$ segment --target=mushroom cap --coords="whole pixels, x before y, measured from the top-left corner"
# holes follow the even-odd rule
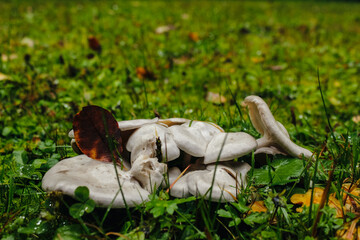
[[[158,124],[146,124],[138,129],[130,136],[126,145],[126,149],[130,152],[133,152],[136,146],[140,143],[143,136],[152,136],[156,140],[157,137],[159,137],[161,141],[161,148],[163,159],[167,159],[168,162],[175,159],[180,156],[180,151],[175,142],[172,133],[168,129],[168,128],[162,125]]]
[[[182,125],[176,125],[169,128],[171,132],[172,132],[174,136],[174,140],[179,148],[192,156],[199,157],[203,157],[205,154],[207,143],[205,139],[201,133],[198,129],[193,129],[189,127],[186,127]]]
[[[134,161],[130,170],[131,176],[138,181],[143,188],[148,191],[151,192],[157,188],[165,184],[164,174],[167,172],[167,165],[163,163],[159,163],[157,158],[150,158],[144,155],[142,155]]]
[[[188,185],[187,177],[192,174],[191,173],[191,172],[186,174],[177,180],[177,181],[171,188],[169,194],[174,197],[181,198],[189,197],[190,195]],[[170,185],[174,182],[181,173],[179,169],[180,168],[174,167],[170,169],[168,173],[169,175],[169,181]]]
[[[220,127],[215,124],[206,122],[198,121],[192,121],[192,122],[181,124],[183,125],[176,125],[169,127],[170,131],[174,134],[174,140],[179,148],[192,156],[199,157],[204,157],[208,143],[209,143],[214,135],[218,133],[223,131],[221,127]]]
[[[119,127],[121,131],[124,131],[136,129],[141,127],[144,125],[148,124],[155,123],[160,119],[157,118],[153,118],[155,119],[143,119],[127,120],[118,122]]]
[[[97,205],[101,207],[108,207],[114,199],[112,206],[114,208],[121,208],[125,207],[124,199],[119,191],[119,187],[113,163],[101,162],[90,158],[85,155],[78,155],[78,156],[62,160],[50,169],[44,176],[42,182],[42,188],[46,191],[60,191],[67,195],[74,197],[74,192],[77,187],[82,186],[86,186],[90,192],[90,198],[94,200]],[[142,188],[138,182],[132,178],[130,172],[124,172],[118,165],[117,168],[118,174],[127,205],[131,207],[138,205],[148,200],[148,196],[150,193]]]
[[[156,157],[156,139],[152,134],[149,134],[141,136],[140,137],[137,143],[132,150],[131,155],[131,163],[132,163],[142,155],[143,156],[150,158]]]
[[[211,122],[197,121],[192,121],[191,126],[193,128],[199,129],[201,133],[207,142],[208,144],[216,134],[224,131],[221,127],[216,124]],[[187,124],[189,126],[190,123]],[[184,124],[185,126],[186,124],[186,123]]]
[[[291,141],[287,132],[284,126],[280,123],[276,121],[270,110],[268,106],[263,99],[257,96],[252,95],[245,98],[244,104],[248,106],[249,110],[250,118],[253,125],[256,129],[263,137],[257,140],[258,148],[273,146],[279,146],[289,154],[294,157],[300,157],[303,155],[307,158],[312,158],[312,153],[308,150],[297,145]]]
[[[187,179],[189,191],[192,195],[199,196],[203,196],[207,199],[212,201],[229,202],[233,202],[236,197],[241,186],[245,185],[245,182],[242,181],[243,175],[240,179],[240,174],[236,174],[236,172],[231,168],[227,166],[222,164],[218,164],[216,168],[215,165],[208,165],[206,170],[195,171],[188,173]],[[245,173],[250,169],[247,163],[241,163],[236,170],[239,172]],[[213,186],[211,186],[214,175],[215,174],[214,182]]]
[[[254,137],[248,134],[243,132],[239,132],[229,133],[220,132],[215,135],[210,142],[207,147],[204,160],[204,164],[208,164],[216,162],[219,157],[219,161],[226,161],[234,159],[245,155],[251,152],[257,148],[257,143]]]

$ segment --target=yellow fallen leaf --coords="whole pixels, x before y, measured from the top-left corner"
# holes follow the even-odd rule
[[[346,183],[342,185],[342,190],[343,188],[345,192],[343,192],[342,198],[344,202],[345,208],[348,211],[353,212],[360,208],[359,200],[355,197],[360,197],[360,190],[358,187],[357,189],[357,184],[353,184],[351,188],[350,187],[351,184],[350,183]],[[332,194],[332,196],[335,196],[335,194]],[[350,195],[348,194],[349,192],[350,194]],[[345,201],[346,199],[346,203]]]
[[[4,74],[0,72],[0,81],[5,80],[7,80],[11,78],[9,76]]]
[[[264,203],[264,201],[255,201],[251,207],[251,212],[267,212],[267,209]]]
[[[337,230],[336,235],[338,238],[343,239],[353,240],[352,239],[360,240],[360,231],[356,226],[359,220],[359,218],[355,218],[354,220],[350,222],[345,224],[345,226],[341,229]]]
[[[310,206],[312,189],[310,189],[304,194],[294,194],[290,199],[291,202],[295,204],[302,204],[302,206]],[[329,198],[328,205],[331,207],[336,209],[336,216],[339,217],[343,217],[343,212],[341,208],[341,204],[340,203],[334,196],[330,195]],[[314,204],[320,204],[322,196],[324,192],[324,189],[320,188],[314,188],[313,203]],[[302,212],[302,207],[296,209],[297,212]],[[344,212],[345,214],[345,209]]]
[[[251,60],[253,63],[260,63],[264,61],[265,60],[264,57],[252,57]]]

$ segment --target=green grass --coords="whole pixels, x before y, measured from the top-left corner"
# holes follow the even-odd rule
[[[132,239],[197,239],[304,238],[311,235],[317,211],[314,207],[297,214],[289,199],[294,192],[306,192],[311,187],[310,181],[319,186],[330,185],[330,192],[340,196],[341,185],[345,179],[356,182],[359,178],[359,125],[351,119],[360,114],[359,75],[360,69],[358,36],[360,32],[359,3],[263,2],[193,2],[188,1],[170,2],[119,2],[79,1],[75,3],[68,1],[0,1],[0,72],[8,77],[0,80],[0,235],[6,239],[47,239],[106,238],[113,239],[121,236]],[[280,185],[270,183],[259,185],[255,181],[260,171],[265,171],[268,177],[278,173],[280,168],[264,166],[250,177],[248,187],[234,204],[218,204],[199,199],[176,200],[161,191],[154,195],[152,201],[144,207],[130,209],[132,218],[128,219],[126,210],[97,209],[74,219],[69,213],[69,208],[77,201],[55,194],[46,194],[41,189],[41,178],[48,169],[61,159],[75,155],[69,145],[68,131],[72,128],[72,118],[84,105],[93,104],[110,110],[118,120],[154,117],[156,111],[162,118],[179,117],[216,122],[227,131],[244,131],[258,137],[248,118],[246,109],[241,106],[241,101],[247,96],[253,94],[263,97],[278,120],[283,123],[297,144],[308,146],[318,155],[323,150],[317,161],[300,173],[294,181]],[[317,236],[321,239],[333,237],[337,228],[355,218],[357,214],[349,214],[343,219],[334,218],[334,210],[324,206],[318,225]],[[255,195],[266,202],[269,212],[249,215],[247,207]],[[220,105],[206,101],[207,91],[219,93],[228,100]],[[154,74],[155,80],[137,78],[137,67],[145,67]],[[87,41],[90,36],[95,36],[101,44],[101,52],[90,49]],[[156,34],[154,29],[164,25],[175,25],[175,30],[162,34]],[[189,33],[198,33],[199,41],[189,39]],[[322,101],[317,72],[324,97]],[[334,176],[329,180],[328,174],[332,168]],[[267,163],[252,163],[258,168]],[[251,156],[245,156],[243,160],[251,162]],[[284,159],[274,159],[274,164]],[[280,196],[284,188],[288,192]]]

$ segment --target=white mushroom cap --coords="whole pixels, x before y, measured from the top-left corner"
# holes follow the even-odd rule
[[[131,162],[133,165],[133,162],[141,156],[148,157],[146,158],[151,158],[156,157],[156,139],[152,134],[148,134],[139,137],[138,142],[135,143],[138,144],[134,146],[131,153]]]
[[[290,155],[294,157],[300,157],[303,155],[307,158],[312,158],[312,152],[293,143],[288,136],[286,129],[280,124],[275,119],[270,110],[268,106],[263,99],[257,96],[249,96],[245,98],[244,103],[249,107],[250,118],[253,125],[256,129],[263,137],[257,140],[258,144],[258,148],[273,146],[277,147],[278,146],[285,151]]]
[[[192,195],[199,196],[203,196],[211,201],[232,202],[234,201],[234,197],[236,197],[241,186],[245,186],[244,176],[241,177],[231,168],[225,165],[219,164],[216,168],[215,165],[208,165],[206,170],[195,171],[188,173],[187,179],[189,191]],[[245,175],[248,170],[250,169],[249,165],[245,163],[240,163],[242,164],[238,166],[237,171],[245,174],[240,175]],[[214,175],[215,174],[214,182],[213,186],[211,186]]]
[[[163,163],[159,163],[157,158],[150,158],[143,155],[140,156],[134,161],[131,169],[130,170],[131,175],[137,180],[138,180],[143,188],[150,192],[153,192],[153,190],[161,186],[165,183],[164,176],[164,175],[167,171],[167,165]]]
[[[125,207],[124,199],[122,197],[121,193],[118,193],[119,187],[113,163],[107,163],[91,159],[85,155],[80,155],[75,157],[62,160],[50,169],[44,176],[42,182],[42,188],[46,191],[60,191],[69,196],[74,196],[75,189],[80,186],[87,186],[90,192],[90,198],[93,199],[98,206],[105,207],[109,206],[115,197],[112,207],[117,208],[121,208]],[[148,200],[148,196],[150,193],[142,188],[138,182],[131,176],[130,172],[121,171],[121,167],[116,165],[120,181],[127,205],[131,207],[138,205]]]
[[[168,128],[158,124],[146,124],[135,131],[130,137],[126,145],[126,149],[130,152],[133,152],[135,148],[141,140],[143,136],[147,136],[151,135],[156,140],[157,137],[159,137],[161,141],[161,148],[163,159],[167,159],[168,162],[175,159],[180,156],[180,151],[175,142],[172,134],[168,129]]]
[[[204,164],[208,164],[216,162],[219,157],[219,161],[226,161],[234,159],[245,155],[251,152],[257,148],[257,143],[255,138],[248,134],[243,132],[239,132],[229,133],[220,132],[215,135],[210,142],[207,147],[204,160]]]
[[[155,123],[160,119],[156,118],[153,118],[155,119],[140,119],[130,120],[122,121],[118,122],[119,127],[121,131],[124,131],[136,129],[141,127],[144,125],[148,124]]]
[[[217,133],[224,132],[224,131],[221,127],[216,124],[211,122],[197,121],[193,121],[190,123],[191,122],[183,124],[183,125],[187,126],[186,125],[191,128],[195,128],[199,130],[207,142],[209,143],[211,140]],[[191,127],[190,125],[191,123]]]
[[[214,135],[218,133],[223,131],[221,127],[211,123],[198,121],[192,121],[192,122],[181,124],[183,125],[176,125],[169,127],[170,131],[174,134],[174,140],[179,148],[192,156],[201,157],[205,156],[206,149],[208,144],[211,140]]]
[[[172,184],[178,177],[179,175],[180,177],[181,172],[179,168],[177,167],[171,167],[168,171],[169,184]]]
[[[179,178],[176,182],[171,188],[170,191],[170,195],[174,197],[182,198],[189,197],[190,195],[188,185],[187,177],[191,175],[191,172],[190,172]],[[176,180],[181,173],[179,169],[180,168],[174,167],[170,169],[168,173],[169,175],[169,180],[170,186]]]

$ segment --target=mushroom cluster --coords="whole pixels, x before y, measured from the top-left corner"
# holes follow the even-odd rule
[[[291,141],[288,132],[282,124],[275,120],[267,104],[259,96],[247,96],[243,102],[248,107],[251,121],[255,128],[262,136],[259,140],[244,132],[231,132],[227,133],[219,126],[213,123],[200,121],[193,121],[181,118],[159,119],[146,119],[132,120],[117,122],[124,137],[122,143],[128,154],[122,167],[115,164],[94,160],[81,153],[74,138],[74,132],[70,130],[71,144],[74,150],[81,155],[60,161],[45,174],[42,184],[43,189],[47,191],[60,191],[73,197],[75,189],[79,186],[87,186],[90,191],[90,197],[100,206],[110,206],[119,208],[127,206],[132,207],[147,201],[150,194],[159,187],[165,187],[171,184],[170,195],[174,197],[201,196],[212,201],[234,201],[239,192],[246,184],[246,174],[251,168],[247,163],[234,160],[250,153],[281,154],[287,154],[296,157],[312,158],[312,153],[308,150],[297,145]]]

